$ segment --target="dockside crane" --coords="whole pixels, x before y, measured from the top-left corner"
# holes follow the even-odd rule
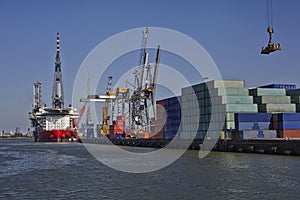
[[[269,38],[268,45],[266,47],[262,47],[261,54],[268,54],[275,51],[280,50],[281,50],[280,44],[278,43],[273,43],[272,38],[272,34],[274,33],[273,26],[273,15],[272,4],[272,0],[266,0],[267,4],[267,22],[268,28],[267,26],[267,31],[269,34]]]
[[[105,104],[106,105],[102,107],[102,116],[101,133],[103,135],[109,135],[109,126],[110,116],[108,112],[111,101],[110,99],[107,99]],[[106,93],[107,96],[115,96],[116,94],[116,93],[111,91],[112,85],[112,76],[109,76],[108,79],[108,81]]]
[[[130,113],[131,117],[130,120],[131,132],[136,135],[148,132],[149,134],[151,131],[151,127],[154,123],[155,110],[154,106],[154,98],[156,86],[156,83],[158,75],[158,70],[160,59],[160,46],[158,46],[156,60],[156,62],[154,66],[148,62],[148,53],[146,48],[149,31],[147,27],[143,34],[142,43],[141,54],[139,62],[139,67],[135,70],[134,75],[134,81],[133,88],[131,92],[130,101]],[[150,111],[151,106],[153,114],[151,118]]]
[[[142,44],[138,64],[138,66],[133,74],[133,82],[126,81],[126,87],[124,88],[120,87],[116,88],[116,92],[111,92],[111,88],[112,76],[108,80],[107,91],[105,95],[88,95],[86,99],[80,99],[81,102],[101,102],[106,103],[102,111],[102,133],[106,135],[109,131],[109,119],[113,120],[112,128],[120,122],[125,126],[125,118],[128,126],[119,128],[117,127],[116,135],[121,129],[123,134],[124,132],[126,137],[138,137],[147,138],[146,135],[149,136],[153,128],[155,117],[155,105],[154,100],[158,75],[158,71],[161,53],[160,46],[158,46],[157,50],[155,63],[148,63],[147,41],[149,32],[148,28],[143,31]],[[117,118],[114,122],[114,109],[117,105]],[[109,102],[111,106],[111,118],[108,113],[109,107]],[[125,116],[128,115],[128,118]]]

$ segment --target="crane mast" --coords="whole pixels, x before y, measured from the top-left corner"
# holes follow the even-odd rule
[[[140,65],[138,69],[134,73],[134,85],[132,93],[130,97],[129,108],[130,106],[130,128],[133,133],[137,135],[143,132],[151,132],[151,127],[154,123],[155,114],[154,103],[154,96],[157,78],[158,74],[158,70],[160,59],[160,46],[158,46],[156,61],[155,65],[150,64],[148,60],[149,60],[149,55],[146,48],[147,41],[149,32],[148,27],[143,33],[142,44],[140,60]],[[149,109],[152,107],[152,110]]]
[[[56,53],[56,57],[55,68],[53,85],[52,98],[52,107],[55,108],[64,108],[64,96],[62,78],[62,73],[60,57],[60,37],[58,32],[57,34]]]

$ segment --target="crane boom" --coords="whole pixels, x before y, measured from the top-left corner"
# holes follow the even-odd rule
[[[152,98],[154,99],[155,94],[156,86],[158,75],[159,66],[160,60],[161,51],[160,49],[160,45],[158,45],[157,54],[156,56],[156,60],[154,72],[152,86]]]
[[[140,67],[142,65],[144,58],[146,50],[148,36],[149,32],[148,27],[146,27],[146,28],[143,32],[143,36],[141,44],[142,44],[141,49],[139,63],[138,63]]]

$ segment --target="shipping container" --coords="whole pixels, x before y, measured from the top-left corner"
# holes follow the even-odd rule
[[[216,89],[210,89],[210,95],[211,97],[222,96],[249,96],[248,91],[248,89],[246,88],[218,88]]]
[[[272,123],[270,122],[238,122],[240,123],[235,123],[235,129],[236,131],[251,130],[267,130],[272,129]]]
[[[150,135],[149,132],[141,132],[137,134],[137,137],[140,138],[145,139],[149,139]]]
[[[277,88],[256,88],[252,89],[249,89],[249,95],[254,96],[286,96],[286,91],[285,89]]]
[[[300,96],[290,96],[291,98],[291,103],[295,103],[299,104],[300,102]]]
[[[222,130],[234,130],[235,128],[235,122],[233,121],[226,121],[225,123],[224,121],[224,126]]]
[[[271,84],[262,86],[258,87],[260,88],[277,88],[290,89],[288,90],[292,89],[296,89],[296,85],[294,84]]]
[[[240,139],[255,139],[272,138],[277,138],[277,131],[275,130],[247,130],[243,131],[240,131]]]
[[[286,94],[289,96],[300,96],[300,88],[297,89],[289,90],[286,91]]]
[[[296,104],[296,112],[300,112],[300,104]]]
[[[226,104],[225,106],[226,112],[233,113],[250,112],[255,112],[259,111],[257,109],[257,105],[255,104]],[[219,112],[223,110],[222,109],[220,106],[219,111]]]
[[[290,104],[291,102],[291,97],[289,96],[257,96],[255,97],[254,98],[254,103],[260,104],[264,104],[268,103],[273,104]]]
[[[273,121],[300,121],[300,113],[277,113],[272,115],[273,117]]]
[[[278,137],[283,138],[300,138],[300,130],[279,130],[278,133]]]
[[[276,122],[278,123],[278,130],[295,130],[300,129],[300,121],[280,121]]]
[[[245,122],[270,122],[272,118],[272,113],[235,113],[235,121],[236,123]]]
[[[217,97],[213,97],[211,100],[212,104],[253,104],[253,97],[251,96],[219,96]]]
[[[258,104],[258,111],[261,112],[296,112],[296,108],[295,104]]]
[[[244,81],[236,80],[212,80],[214,81],[210,81],[206,83],[206,84],[209,89],[216,88],[222,88],[220,87],[229,88],[244,88],[245,86],[245,85]]]
[[[224,118],[228,121],[234,121],[235,119],[235,113],[233,113],[227,112],[229,113],[225,113],[226,118]]]

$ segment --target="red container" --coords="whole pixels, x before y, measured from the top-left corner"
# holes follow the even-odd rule
[[[278,133],[278,137],[283,138],[300,138],[300,130],[279,130]]]
[[[150,138],[158,139],[162,139],[163,138],[162,131],[158,131],[160,132],[152,133],[150,134]]]

